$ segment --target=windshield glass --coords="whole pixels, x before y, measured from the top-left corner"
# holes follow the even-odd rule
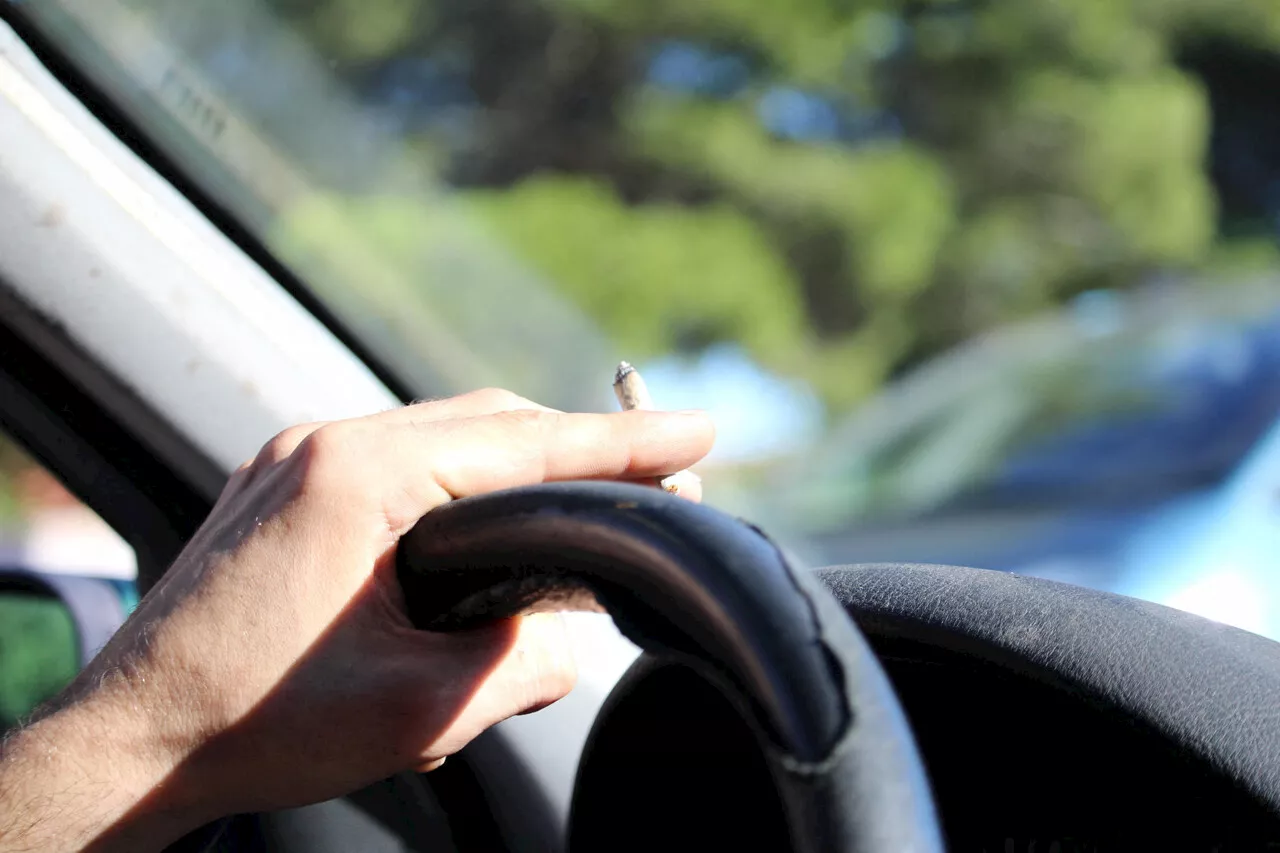
[[[880,517],[927,525],[938,514],[1090,511],[1103,503],[1142,512],[1099,559],[1115,567],[1151,518],[1178,501],[1222,497],[1262,454],[1280,407],[1276,350],[1280,211],[1280,6],[1271,0],[1172,3],[1011,0],[737,2],[682,0],[22,0],[7,7],[58,49],[192,183],[285,265],[373,355],[421,397],[498,384],[558,408],[609,410],[611,366],[624,357],[641,367],[660,406],[711,408],[722,436],[704,474],[715,502],[768,522],[830,562],[870,557],[848,536],[835,552],[817,543]],[[1047,534],[1004,550],[949,539],[927,554],[921,526],[904,533],[891,555],[1022,569],[1048,559],[1086,559]]]

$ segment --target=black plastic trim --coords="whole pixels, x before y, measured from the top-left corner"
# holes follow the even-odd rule
[[[212,502],[193,484],[183,479],[149,447],[145,445],[90,392],[59,369],[29,338],[33,325],[19,321],[32,319],[0,285],[0,407],[0,427],[127,540],[137,553],[140,588],[144,590],[160,576],[208,512]],[[94,381],[123,395],[128,393],[99,369]],[[65,353],[75,348],[64,338],[58,346]],[[47,328],[42,331],[50,337],[59,335],[56,329]],[[80,352],[79,359],[86,367],[93,362]],[[199,459],[199,454],[189,449],[192,458]]]

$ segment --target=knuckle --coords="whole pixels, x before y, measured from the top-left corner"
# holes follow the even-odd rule
[[[497,387],[488,387],[477,390],[468,395],[477,403],[483,406],[495,409],[513,409],[529,405],[530,401],[511,391]]]
[[[324,489],[345,484],[353,477],[359,466],[350,464],[354,445],[357,438],[356,431],[344,424],[331,424],[319,428],[302,439],[294,455],[300,459],[304,483],[311,487]]]
[[[300,448],[304,449],[312,463],[326,463],[346,454],[352,443],[353,430],[344,424],[332,424],[320,428],[311,433],[302,440]]]
[[[257,457],[251,464],[262,464],[267,465],[277,463],[287,458],[305,438],[307,431],[305,427],[299,426],[294,426],[286,429],[277,434],[264,444]]]

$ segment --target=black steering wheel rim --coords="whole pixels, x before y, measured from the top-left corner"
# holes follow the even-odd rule
[[[799,571],[759,530],[711,508],[695,505],[650,488],[612,483],[568,483],[516,489],[453,502],[429,513],[399,544],[398,573],[413,624],[428,630],[459,630],[484,621],[542,609],[590,608],[602,603],[628,638],[650,652],[683,656],[722,675],[770,745],[770,761],[796,851],[941,851],[939,828],[922,766],[903,713],[874,655],[836,600],[807,572]]]

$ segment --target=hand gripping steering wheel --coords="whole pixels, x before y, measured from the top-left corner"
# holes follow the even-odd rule
[[[491,620],[539,610],[606,609],[620,629],[645,652],[611,694],[595,723],[578,770],[569,828],[569,853],[627,850],[776,849],[824,853],[910,853],[942,850],[939,827],[921,762],[899,703],[872,652],[840,605],[812,576],[794,567],[761,532],[722,513],[645,487],[610,483],[564,483],[517,489],[456,501],[432,511],[400,542],[397,571],[414,625],[427,630],[460,630]]]

